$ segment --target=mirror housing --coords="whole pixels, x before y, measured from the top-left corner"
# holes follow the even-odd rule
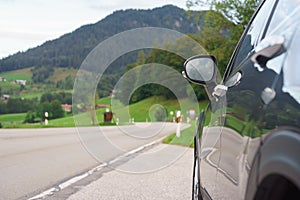
[[[189,80],[189,81],[203,85],[204,85],[205,88],[207,93],[210,100],[214,97],[213,96],[214,89],[217,84],[217,78],[218,72],[216,63],[216,59],[214,56],[208,55],[198,55],[190,58],[185,61],[184,66],[183,76]]]

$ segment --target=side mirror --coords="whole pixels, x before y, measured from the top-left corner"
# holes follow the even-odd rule
[[[205,89],[210,100],[212,100],[216,91],[214,90],[217,85],[218,72],[216,64],[216,59],[214,56],[208,55],[200,55],[188,58],[184,64],[184,70],[182,74],[186,78],[190,81],[203,85],[204,85]]]
[[[205,85],[208,83],[212,81],[216,82],[216,71],[216,61],[215,57],[208,55],[200,55],[188,58],[184,64],[184,74],[186,78],[193,82]]]

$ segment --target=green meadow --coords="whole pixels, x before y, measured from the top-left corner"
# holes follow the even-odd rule
[[[128,116],[122,116],[129,113],[130,118],[134,118],[135,122],[157,121],[153,113],[157,107],[161,108],[162,107],[165,109],[166,121],[172,121],[172,117],[170,114],[171,111],[175,111],[180,109],[180,103],[184,108],[192,109],[187,105],[192,105],[190,101],[186,99],[179,100],[171,100],[160,97],[155,96],[141,101],[137,103],[127,106],[122,105],[119,101],[113,100],[113,101],[108,97],[97,100],[97,104],[107,104],[112,105],[114,116],[112,123],[104,123],[104,115],[106,108],[97,109],[96,112],[95,121],[94,125],[115,125],[116,118],[120,118],[120,125],[130,123]],[[92,126],[91,119],[91,112],[84,112],[86,113],[81,113],[74,116],[72,113],[66,114],[66,116],[62,118],[50,120],[47,126],[44,123],[24,124],[23,121],[25,119],[26,113],[14,114],[6,114],[0,115],[0,122],[3,128],[39,128],[62,127],[88,126]],[[194,120],[190,122],[191,126],[185,130],[181,131],[181,135],[178,139],[175,133],[165,138],[163,141],[164,143],[193,147],[193,139],[196,123],[197,122]],[[207,102],[202,102],[199,104],[199,110],[203,109],[207,104]],[[80,126],[77,122],[75,125],[74,119],[80,119]],[[183,115],[187,110],[182,110]]]

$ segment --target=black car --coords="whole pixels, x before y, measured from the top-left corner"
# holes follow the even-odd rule
[[[221,83],[219,82],[216,58],[210,55],[201,55],[190,58],[184,64],[184,75],[191,81],[204,85],[211,103],[199,116],[198,132],[195,136],[195,155],[193,185],[193,199],[270,199],[274,200],[281,199],[300,199],[300,0],[266,0],[261,2],[240,40],[230,61]]]

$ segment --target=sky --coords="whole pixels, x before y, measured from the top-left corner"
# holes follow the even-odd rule
[[[102,0],[0,0],[0,59],[8,56],[20,51],[25,51],[29,48],[35,47],[44,43],[45,41],[55,39],[63,35],[63,34],[71,32],[83,25],[88,24],[95,23],[117,10],[132,8],[147,9],[158,7],[168,4],[172,4],[181,8],[186,9],[186,0]]]

